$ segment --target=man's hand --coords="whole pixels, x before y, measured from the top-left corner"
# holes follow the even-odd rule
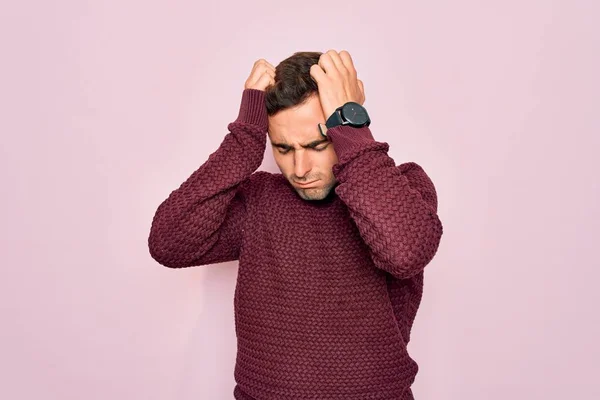
[[[250,75],[246,81],[243,89],[255,89],[265,91],[267,87],[274,84],[275,76],[275,67],[267,61],[263,59],[258,59],[254,64]]]
[[[321,55],[318,64],[311,65],[310,72],[311,77],[317,82],[320,100],[323,110],[326,119],[330,117],[337,108],[350,101],[358,103],[362,105],[365,100],[364,87],[362,81],[357,78],[357,74],[350,55],[345,49],[338,53],[334,50],[330,50]]]

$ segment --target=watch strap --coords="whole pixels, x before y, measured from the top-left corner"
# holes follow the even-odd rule
[[[341,108],[343,107],[339,107],[339,108],[335,110],[331,116],[327,119],[326,124],[325,124],[327,128],[332,128],[336,126],[342,125],[345,123],[344,122],[341,116]]]

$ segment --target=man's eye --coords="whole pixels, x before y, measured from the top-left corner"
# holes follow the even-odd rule
[[[316,147],[312,147],[311,149],[315,151],[322,151],[326,149],[327,148],[327,144],[326,146],[318,148]],[[278,152],[281,154],[286,154],[290,151],[289,149],[283,150],[282,151],[279,147]]]

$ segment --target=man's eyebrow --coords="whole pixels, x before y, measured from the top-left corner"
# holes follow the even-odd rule
[[[306,148],[311,148],[316,146],[322,143],[330,141],[327,139],[329,138],[325,138],[321,139],[315,140],[306,144],[302,144],[301,147]],[[286,148],[291,148],[294,147],[284,143],[278,143],[272,142],[272,145],[276,147]]]

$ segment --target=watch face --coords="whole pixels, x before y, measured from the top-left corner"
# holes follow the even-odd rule
[[[366,124],[369,118],[365,108],[359,104],[354,102],[349,102],[344,105],[341,111],[343,118],[353,125],[361,125]]]

